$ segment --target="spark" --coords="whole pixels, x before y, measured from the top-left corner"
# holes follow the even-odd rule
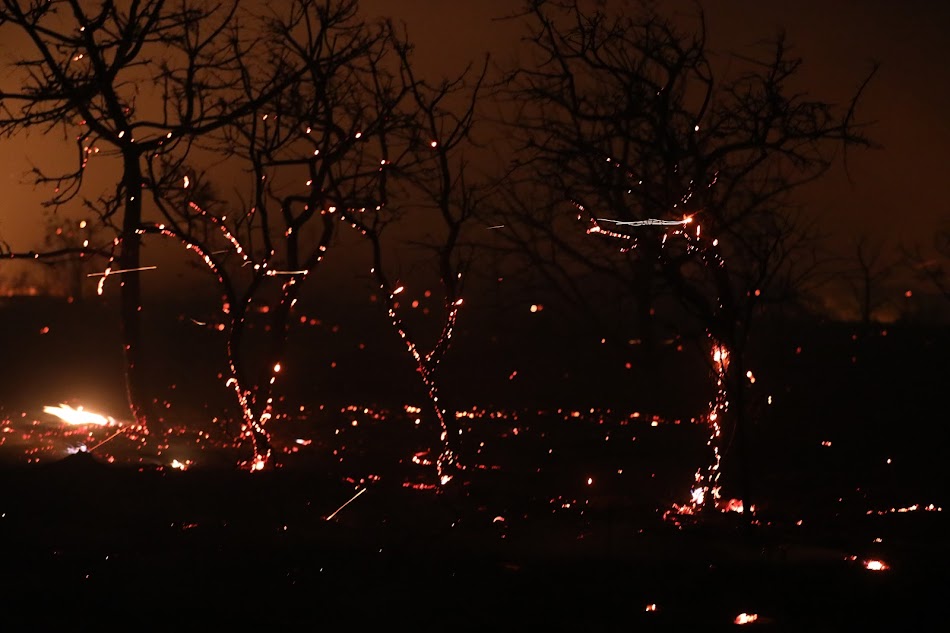
[[[493,230],[500,229],[505,227],[506,226],[502,224],[500,225],[495,225],[486,227],[486,230]]]
[[[341,511],[361,495],[366,492],[367,488],[362,488],[352,497],[326,518],[326,521],[330,521]]]

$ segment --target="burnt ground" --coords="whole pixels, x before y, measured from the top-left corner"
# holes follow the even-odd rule
[[[695,455],[681,455],[678,461],[646,451],[613,477],[598,459],[581,464],[585,432],[573,426],[571,433],[545,435],[545,446],[577,449],[570,459],[528,473],[533,436],[523,430],[510,446],[495,435],[497,450],[483,461],[496,469],[468,469],[441,492],[411,487],[431,480],[431,467],[382,459],[383,449],[361,452],[356,438],[344,461],[322,470],[312,464],[330,462],[295,454],[277,471],[252,474],[220,466],[177,471],[164,466],[111,465],[85,452],[39,465],[8,467],[0,472],[5,618],[20,630],[66,626],[84,628],[193,628],[197,623],[218,628],[282,630],[294,626],[359,630],[369,627],[471,630],[679,630],[732,628],[738,613],[758,614],[755,629],[782,631],[837,631],[916,628],[937,615],[949,579],[948,512],[920,508],[891,513],[888,495],[930,503],[904,488],[856,490],[826,467],[823,484],[811,488],[816,472],[802,472],[801,486],[777,486],[761,498],[756,525],[733,513],[662,520],[670,499],[683,498]],[[653,449],[698,432],[697,428],[645,424],[634,429]],[[382,440],[388,451],[404,451],[382,427],[363,431]],[[329,521],[328,516],[360,490],[366,490]],[[889,569],[870,572],[864,563],[881,560]],[[580,473],[593,473],[589,485]]]
[[[446,378],[459,410],[484,402],[467,426],[464,460],[470,467],[441,492],[431,490],[432,467],[411,462],[412,455],[431,460],[432,430],[415,424],[398,380],[377,391],[365,373],[314,369],[339,402],[322,409],[289,386],[285,408],[305,410],[277,422],[282,468],[252,475],[234,468],[244,449],[193,441],[197,429],[224,438],[220,426],[171,432],[162,451],[119,438],[92,453],[65,456],[65,448],[104,439],[105,429],[73,436],[37,412],[43,403],[68,399],[63,385],[101,382],[113,367],[104,360],[80,355],[87,364],[73,376],[43,360],[57,351],[57,341],[4,328],[5,344],[23,363],[5,363],[0,478],[0,540],[4,544],[2,630],[174,628],[360,630],[375,627],[470,630],[729,630],[740,612],[759,615],[752,629],[783,631],[903,630],[924,628],[941,615],[950,561],[945,465],[950,457],[944,399],[950,347],[946,330],[900,328],[859,336],[845,326],[779,328],[755,353],[758,395],[775,395],[751,433],[756,524],[735,513],[662,519],[673,503],[685,500],[696,466],[706,463],[705,430],[678,412],[701,409],[705,392],[669,390],[651,408],[660,414],[631,417],[640,394],[615,378],[605,381],[603,368],[622,359],[582,351],[563,364],[542,341],[515,354],[504,340],[475,356],[460,343],[458,368]],[[208,403],[191,402],[186,379],[177,384],[169,418],[207,417]],[[168,468],[172,456],[195,462],[185,473]],[[39,463],[24,463],[33,445],[43,446]],[[366,490],[329,521],[329,516],[359,490]],[[864,563],[882,560],[889,568],[871,572]],[[346,408],[342,402],[387,403]],[[50,333],[74,321],[68,314]],[[689,375],[670,364],[670,375]]]

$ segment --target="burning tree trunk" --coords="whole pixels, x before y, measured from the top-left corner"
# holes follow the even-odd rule
[[[742,371],[748,335],[765,302],[780,302],[805,279],[810,265],[810,234],[793,210],[790,195],[802,185],[822,176],[834,162],[837,149],[872,145],[854,116],[857,104],[873,70],[842,108],[812,98],[791,85],[800,75],[801,60],[792,57],[782,35],[760,56],[731,57],[733,67],[722,69],[707,49],[704,18],[699,12],[693,30],[645,5],[639,12],[615,13],[606,5],[570,0],[563,2],[532,2],[525,12],[527,59],[507,76],[514,160],[513,192],[532,181],[542,200],[502,211],[514,252],[521,248],[551,278],[565,279],[568,290],[579,272],[636,284],[636,269],[645,262],[655,266],[655,286],[646,296],[665,293],[674,298],[688,320],[713,338],[715,347],[728,346],[733,370],[716,378],[729,390],[729,417],[739,451],[748,440],[748,405]],[[595,219],[594,232],[627,240],[627,248],[606,250],[594,240],[573,239],[564,220],[571,201]],[[653,233],[659,230],[683,231],[683,239],[666,239]],[[684,233],[702,222],[705,238]]]
[[[382,293],[389,319],[412,359],[440,431],[441,450],[436,462],[437,474],[442,485],[451,481],[455,468],[465,468],[459,461],[460,429],[448,414],[439,392],[439,367],[449,348],[463,300],[460,295],[467,258],[463,252],[462,231],[473,217],[482,196],[478,188],[468,181],[465,156],[475,119],[475,108],[487,68],[487,61],[470,87],[464,84],[469,71],[452,80],[433,86],[416,79],[409,57],[409,47],[397,46],[402,73],[411,96],[404,139],[395,134],[377,134],[381,151],[380,200],[387,200],[386,208],[378,207],[369,219],[348,211],[343,216],[369,240],[373,263],[371,272]],[[392,282],[384,256],[384,229],[403,215],[400,204],[412,209],[414,223],[423,224],[418,214],[427,207],[433,210],[440,236],[421,246],[436,255],[436,268],[444,298],[439,333],[427,352],[401,316],[398,296],[406,290],[402,284]],[[394,201],[386,190],[390,171],[396,173],[402,184],[403,198]],[[454,111],[442,104],[457,98],[463,98],[461,109]],[[391,162],[390,156],[398,151],[403,159]],[[436,227],[426,226],[427,232]]]
[[[255,454],[251,469],[264,468],[273,458],[266,427],[274,414],[274,387],[289,368],[285,353],[295,303],[302,287],[326,256],[338,223],[386,205],[388,164],[374,138],[404,138],[410,116],[399,109],[410,91],[395,67],[385,63],[399,46],[390,23],[367,24],[358,16],[355,2],[324,2],[297,0],[263,24],[272,55],[283,59],[285,73],[274,80],[287,88],[223,130],[216,149],[253,174],[248,205],[236,213],[209,212],[189,198],[187,183],[199,181],[180,161],[155,166],[150,173],[159,195],[156,201],[169,225],[188,244],[198,244],[195,234],[204,226],[213,225],[216,239],[223,237],[223,252],[202,249],[206,263],[225,287],[224,326],[227,336],[228,384],[234,391],[241,410],[244,429],[253,440]],[[254,369],[245,354],[246,322],[254,306],[265,307],[270,331],[263,361]],[[267,298],[274,284],[279,284],[275,298]]]

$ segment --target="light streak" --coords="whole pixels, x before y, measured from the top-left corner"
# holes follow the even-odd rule
[[[593,218],[593,222],[602,222],[611,223],[620,226],[629,226],[633,227],[648,226],[678,226],[688,224],[692,222],[692,217],[687,217],[682,220],[666,220],[650,218],[636,221],[625,221],[601,218]]]
[[[113,439],[119,435],[125,432],[132,427],[123,427],[108,437],[87,450],[87,452],[92,452]]]
[[[151,266],[147,266],[124,269],[109,269],[106,271],[87,274],[87,277],[102,277],[119,274],[134,272],[154,270],[158,268],[157,266],[153,265]]]
[[[302,275],[307,275],[311,271],[304,269],[300,270],[268,270],[265,274],[269,276],[274,276],[283,275],[287,276]]]
[[[341,511],[360,496],[366,492],[367,488],[363,488],[356,493],[356,494],[343,504],[331,514],[326,518],[326,521],[330,521]]]

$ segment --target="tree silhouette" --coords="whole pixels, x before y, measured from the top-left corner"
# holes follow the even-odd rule
[[[595,277],[611,280],[635,299],[640,337],[652,338],[655,298],[670,294],[712,342],[712,350],[728,349],[728,363],[715,363],[728,397],[729,427],[743,456],[747,420],[745,352],[751,328],[765,301],[783,301],[811,267],[809,222],[792,206],[791,193],[825,173],[843,148],[871,145],[854,113],[868,75],[844,108],[811,98],[798,89],[803,61],[793,56],[782,34],[760,59],[731,55],[729,72],[723,74],[707,47],[703,16],[698,14],[691,28],[684,28],[644,4],[630,15],[580,0],[549,2],[529,2],[521,17],[528,23],[524,57],[507,78],[512,136],[517,140],[512,189],[498,212],[514,252],[523,254],[574,303],[583,303],[586,290],[577,280]],[[572,219],[579,217],[599,239],[581,239]],[[741,477],[743,499],[750,500],[748,473]],[[717,493],[716,473],[702,485]],[[667,226],[649,220],[683,222]]]
[[[141,284],[137,270],[140,262],[140,230],[149,212],[144,205],[145,192],[151,185],[145,174],[147,162],[158,157],[185,162],[196,140],[243,116],[266,101],[290,79],[278,51],[262,48],[260,18],[239,11],[238,1],[210,6],[203,2],[151,0],[117,3],[107,0],[92,7],[78,0],[55,0],[40,3],[5,0],[0,5],[0,36],[25,43],[15,49],[0,92],[0,134],[8,136],[26,131],[50,132],[60,127],[67,138],[74,139],[76,163],[64,173],[49,173],[38,167],[33,172],[35,183],[54,187],[48,205],[58,209],[89,190],[87,171],[93,157],[111,172],[112,190],[93,198],[85,197],[84,203],[117,232],[118,268],[123,271],[120,294],[128,398],[131,411],[137,422],[146,423],[148,396],[143,371],[141,319]]]
[[[463,233],[474,219],[477,207],[485,197],[487,188],[473,182],[464,150],[470,149],[477,102],[486,75],[487,61],[469,87],[465,81],[470,69],[453,80],[431,85],[418,79],[413,71],[408,47],[398,48],[402,72],[410,93],[406,107],[409,124],[405,138],[379,136],[385,159],[392,151],[409,159],[395,164],[400,185],[396,196],[387,196],[387,207],[360,214],[345,213],[345,218],[369,241],[372,259],[371,273],[380,290],[388,317],[416,366],[416,370],[438,424],[442,446],[435,463],[440,482],[445,485],[454,477],[454,467],[464,467],[458,460],[461,430],[449,415],[439,393],[439,367],[449,349],[463,301],[462,294],[463,280],[472,252],[463,239]],[[403,317],[405,308],[398,296],[406,289],[395,276],[391,253],[387,257],[388,227],[409,223],[418,228],[411,235],[424,231],[429,235],[426,239],[414,238],[414,245],[432,253],[443,296],[440,331],[426,351],[418,330],[407,324]],[[456,111],[451,104],[452,100],[462,102]]]
[[[882,291],[893,276],[898,266],[899,261],[887,256],[883,242],[873,242],[863,234],[854,240],[854,249],[853,268],[846,273],[845,277],[851,289],[853,297],[859,309],[859,319],[866,334],[873,320],[875,311],[886,305],[889,301]]]

